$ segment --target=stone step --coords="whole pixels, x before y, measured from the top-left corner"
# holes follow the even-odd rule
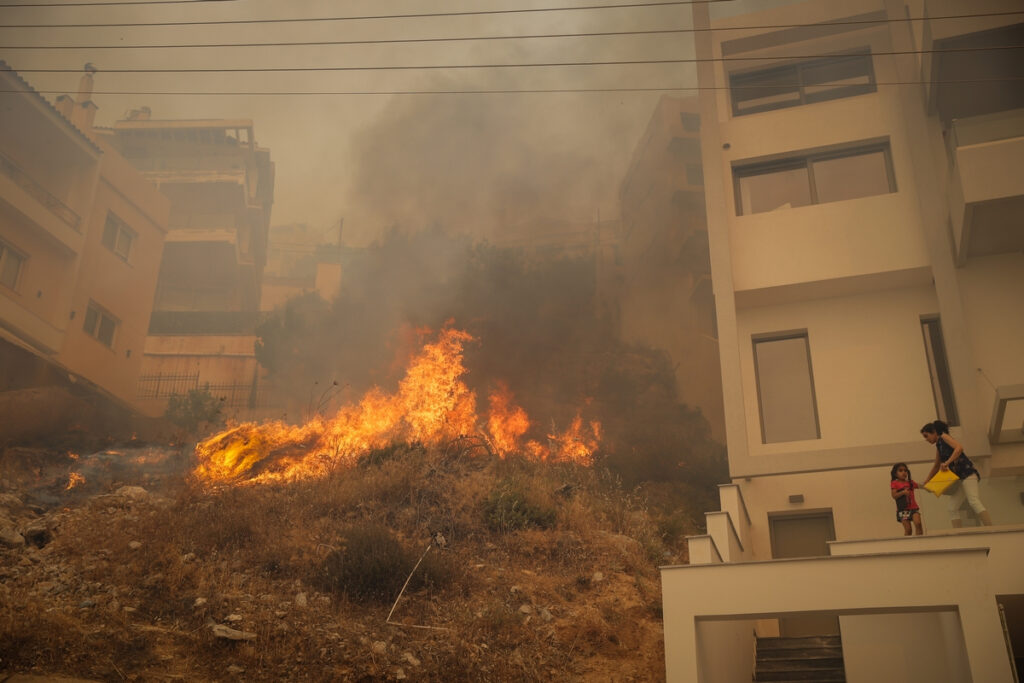
[[[831,657],[791,658],[763,660],[759,658],[757,662],[757,672],[798,671],[810,671],[838,669],[843,671],[843,659],[840,655]]]
[[[810,659],[837,658],[842,659],[842,647],[793,648],[765,649],[757,650],[757,661],[771,661],[779,659]]]
[[[768,682],[773,683],[808,683],[812,682],[819,683],[845,683],[845,671],[840,668],[829,670],[786,671],[766,672],[758,671],[754,679],[758,683]]]
[[[838,635],[829,635],[825,636],[789,637],[769,637],[757,639],[757,647],[758,651],[764,650],[787,649],[792,648],[841,647],[841,637]]]

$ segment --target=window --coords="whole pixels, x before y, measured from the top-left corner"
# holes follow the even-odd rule
[[[93,302],[90,302],[87,308],[84,323],[84,331],[105,345],[112,348],[113,346],[114,335],[118,324],[115,318]]]
[[[790,332],[754,338],[754,356],[763,443],[772,443],[816,439],[820,436],[808,337],[807,332]]]
[[[668,146],[669,153],[678,158],[691,158],[700,159],[700,141],[695,138],[673,137]]]
[[[686,174],[687,184],[693,186],[703,186],[704,182],[702,166],[699,164],[686,164]]]
[[[884,194],[896,191],[888,143],[803,155],[765,163],[757,163],[734,168],[734,173],[737,215],[744,215]]]
[[[1,240],[0,242],[0,284],[11,289],[15,289],[26,257]]]
[[[687,112],[680,113],[683,129],[689,132],[696,132],[700,130],[700,119],[699,114]]]
[[[853,54],[838,55],[752,71],[730,74],[733,112],[736,116],[842,98],[873,92],[876,88],[871,55],[867,49]]]
[[[958,416],[954,398],[951,376],[948,362],[945,351],[940,321],[937,316],[928,316],[921,319],[921,323],[925,347],[937,417],[951,426],[959,425]]]
[[[127,261],[135,238],[135,234],[127,225],[111,212],[108,212],[101,243],[122,259]]]

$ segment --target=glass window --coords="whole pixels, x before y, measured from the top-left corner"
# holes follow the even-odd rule
[[[779,166],[753,172],[739,177],[739,191],[740,213],[744,215],[772,211],[778,209],[811,205],[811,191],[807,165],[802,163],[794,167]]]
[[[759,402],[763,443],[772,443],[816,439],[820,437],[808,338],[806,333],[801,332],[754,340],[755,369]]]
[[[812,161],[812,169],[818,203],[823,203],[883,194],[891,192],[887,155],[884,150],[875,150],[869,152]]]
[[[839,201],[895,192],[895,180],[892,173],[888,144],[865,146],[845,150],[799,156],[775,162],[742,166],[734,169],[736,199],[738,216],[801,206]]]
[[[734,115],[742,115],[846,97],[872,92],[876,89],[870,52],[866,50],[853,54],[839,55],[730,75],[730,85]]]
[[[25,260],[24,256],[4,243],[0,241],[0,284],[11,289],[16,287],[22,266]]]
[[[112,213],[108,213],[102,238],[102,242],[107,248],[126,261],[128,260],[134,238],[134,234],[128,226]]]
[[[684,130],[691,132],[696,132],[700,130],[700,118],[697,113],[681,112],[681,119]]]
[[[923,317],[921,323],[934,400],[935,400],[937,417],[953,427],[959,425],[958,415],[955,403],[950,370],[946,355],[940,321],[937,316]]]
[[[679,157],[695,158],[700,159],[700,144],[698,139],[686,137],[673,137],[669,144],[669,152],[673,155]]]
[[[87,308],[84,321],[83,328],[87,334],[95,338],[108,347],[112,347],[117,326],[117,320],[94,303],[90,303]]]

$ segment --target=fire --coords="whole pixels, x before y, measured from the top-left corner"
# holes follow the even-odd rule
[[[65,490],[70,490],[81,484],[85,483],[85,477],[77,472],[71,472],[69,475],[69,480]]]
[[[246,423],[229,428],[198,444],[196,450],[200,463],[194,472],[200,480],[212,483],[243,481],[288,481],[320,476],[339,466],[351,465],[372,449],[400,441],[437,445],[465,435],[483,433],[495,454],[501,457],[516,453],[542,460],[562,460],[589,464],[600,441],[600,423],[592,422],[585,427],[580,414],[564,432],[548,435],[548,446],[534,440],[522,441],[532,425],[526,411],[515,403],[510,391],[502,384],[488,397],[489,413],[484,421],[476,414],[476,394],[466,386],[463,348],[473,337],[464,331],[448,327],[442,330],[434,343],[426,343],[410,361],[396,392],[391,395],[375,387],[357,403],[344,406],[331,418],[315,417],[304,425],[295,426],[279,421],[260,424]]]

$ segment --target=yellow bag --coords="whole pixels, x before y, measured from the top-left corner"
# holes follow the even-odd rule
[[[940,470],[922,487],[937,495],[937,497],[942,495],[950,486],[959,480],[958,476],[950,470]]]

